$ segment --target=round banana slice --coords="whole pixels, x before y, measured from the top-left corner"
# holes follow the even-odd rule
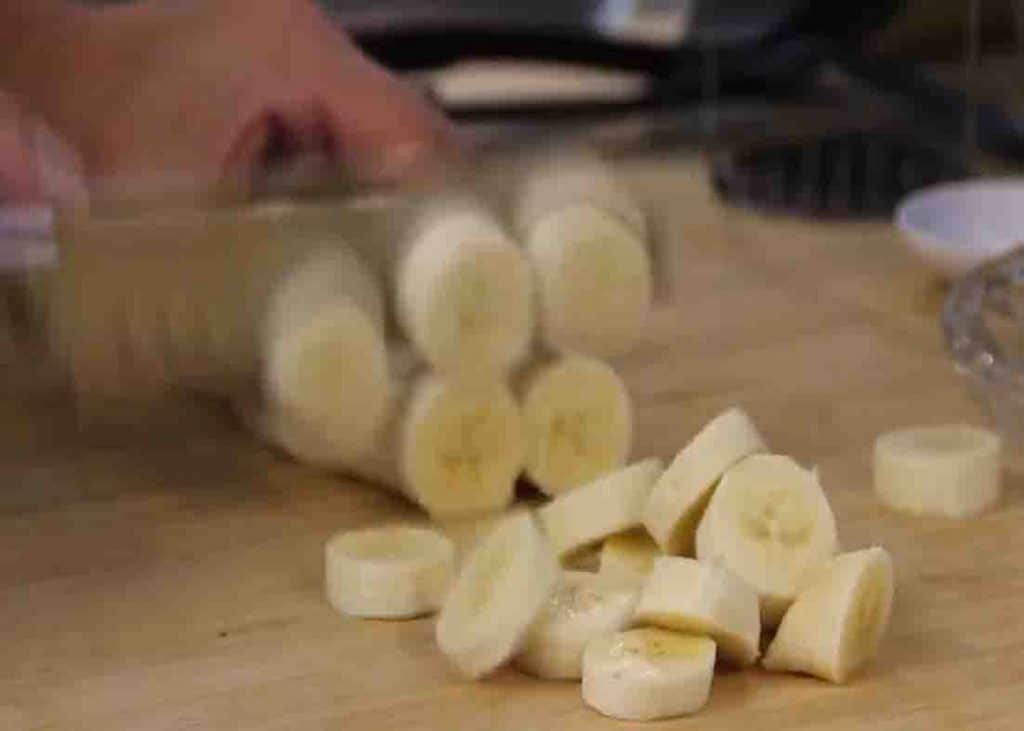
[[[606,210],[617,217],[639,236],[643,237],[647,230],[647,221],[642,207],[629,191],[617,178],[611,167],[595,154],[574,150],[545,155],[544,159],[536,161],[524,175],[515,209],[514,217],[518,231],[525,234],[539,221],[551,213],[573,205],[588,204]]]
[[[538,516],[556,553],[564,559],[587,547],[593,546],[609,536],[637,527],[640,523],[641,513],[651,488],[664,468],[660,460],[650,459],[630,466],[560,495],[538,510]]]
[[[890,619],[894,592],[892,560],[885,549],[876,547],[841,555],[810,585],[801,593],[785,615],[774,639],[768,648],[762,663],[769,670],[806,673],[841,684],[876,655]]]
[[[416,385],[402,423],[401,444],[401,468],[407,493],[434,518],[452,518],[494,512],[505,508],[513,498],[516,479],[522,470],[524,459],[524,442],[522,416],[518,405],[509,390],[501,383],[490,384],[446,381],[427,376]]]
[[[408,526],[390,526],[336,534],[325,545],[325,593],[328,601],[337,611],[356,617],[383,619],[406,619],[435,612],[441,605],[454,573],[454,548],[449,540],[435,531]]]
[[[547,344],[557,351],[588,354],[603,357],[622,354],[636,341],[652,308],[654,287],[651,256],[645,241],[615,215],[593,205],[575,205],[552,212],[540,219],[530,228],[526,241],[526,249],[537,278],[542,333]]]
[[[396,273],[396,307],[398,319],[410,340],[436,370],[450,376],[492,378],[508,370],[525,355],[532,336],[532,276],[525,255],[490,216],[472,208],[442,208],[422,221],[415,234],[405,246]]]
[[[717,647],[711,639],[654,628],[641,628],[595,639],[586,646],[583,662],[582,693],[585,703],[605,716],[627,721],[648,721],[692,714],[704,706],[709,698]]]
[[[1001,492],[1000,471],[1001,439],[991,431],[962,425],[915,428],[887,433],[877,439],[874,452],[874,480],[876,494],[884,504],[896,510],[916,515],[927,515],[960,518],[977,515],[997,503]]]
[[[629,453],[633,429],[632,404],[625,384],[610,366],[596,360],[579,357],[557,358],[533,370],[525,379],[522,402],[526,433],[526,474],[535,485],[548,495],[554,495],[586,483],[623,465]]]
[[[751,454],[766,451],[764,442],[750,418],[741,409],[733,408],[721,414],[711,421],[682,449],[656,484],[644,512],[644,525],[664,553],[676,555],[693,555],[697,527],[717,482],[729,467]]]
[[[611,536],[604,541],[600,553],[599,573],[607,579],[637,585],[642,584],[653,569],[655,559],[662,554],[658,546],[644,529],[637,529]]]
[[[721,657],[735,665],[745,667],[753,664],[758,657],[761,625],[757,593],[744,582],[723,568],[680,557],[662,557],[655,561],[654,568],[643,588],[634,616],[634,622],[641,625],[649,625],[710,636],[716,643]]]
[[[790,458],[776,455],[752,455],[727,471],[713,495],[697,532],[696,551],[699,561],[720,563],[759,592],[762,624],[767,627],[775,627],[788,607],[805,586],[812,573],[830,560],[838,547],[833,514],[815,473],[804,469]]]
[[[516,666],[534,676],[547,679],[580,679],[582,675],[583,652],[590,640],[615,633],[625,628],[630,620],[637,596],[636,588],[609,581],[591,573],[568,571],[563,574],[561,585],[532,626],[524,645],[514,660]]]
[[[522,647],[531,626],[544,609],[557,588],[561,573],[557,560],[532,516],[524,511],[507,517],[470,555],[444,602],[436,627],[436,640],[441,650],[462,674],[470,678],[479,678],[491,672],[507,661]]]

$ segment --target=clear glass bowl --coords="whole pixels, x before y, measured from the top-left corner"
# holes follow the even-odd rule
[[[943,314],[943,325],[948,351],[958,371],[966,377],[972,394],[981,404],[1005,438],[1017,445],[1024,444],[1024,245],[1007,254],[975,269],[954,284],[947,298]]]

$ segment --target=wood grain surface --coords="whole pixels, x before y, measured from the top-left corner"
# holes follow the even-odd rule
[[[57,398],[38,383],[36,363],[7,357],[0,406],[0,729],[194,730],[199,729],[396,729],[566,731],[623,728],[582,706],[578,684],[534,681],[508,669],[476,685],[457,679],[433,645],[431,620],[396,623],[357,621],[336,615],[321,598],[322,545],[333,531],[418,515],[393,496],[293,465],[253,443],[216,416],[186,422],[176,436],[141,430],[113,437],[76,434]],[[982,420],[944,356],[937,321],[943,287],[910,259],[890,225],[800,223],[725,209],[714,202],[698,165],[665,159],[630,164],[638,191],[654,204],[673,249],[675,303],[661,308],[636,353],[620,362],[639,404],[636,456],[670,456],[713,414],[734,403],[748,408],[775,449],[820,467],[846,549],[882,543],[894,554],[898,598],[891,633],[877,662],[846,687],[756,670],[718,675],[708,707],[696,717],[662,725],[682,729],[1018,729],[1024,727],[1024,514],[1019,475],[1009,472],[1004,505],[984,517],[964,522],[904,517],[882,510],[871,492],[870,447],[878,432],[903,425]]]

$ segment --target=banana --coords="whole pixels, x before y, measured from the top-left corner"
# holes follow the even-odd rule
[[[657,545],[644,529],[638,529],[611,536],[605,540],[601,548],[599,574],[611,580],[636,584],[642,584],[653,569],[655,559],[662,554]]]
[[[838,546],[834,516],[815,474],[802,468],[790,458],[776,455],[752,455],[728,470],[713,495],[697,531],[696,548],[697,558],[703,562],[718,562],[759,592],[762,624],[768,627],[775,627],[788,607],[807,583],[809,576],[832,558]]]
[[[580,679],[582,675],[583,652],[589,640],[615,633],[625,628],[629,621],[637,598],[636,588],[609,581],[591,573],[568,571],[563,574],[561,585],[530,629],[525,644],[514,659],[514,665],[534,676],[547,679]]]
[[[882,548],[877,547],[840,555],[798,597],[783,619],[776,635],[766,652],[762,665],[769,670],[807,673],[835,683],[843,683],[856,671],[876,655],[890,619],[894,592],[892,563],[888,552]]]
[[[470,206],[443,206],[426,213],[403,246],[395,278],[396,315],[409,339],[436,370],[450,376],[493,378],[514,366],[526,354],[532,335],[533,325],[531,273],[525,255],[488,214]]]
[[[655,561],[653,570],[643,587],[634,615],[634,623],[641,625],[649,625],[709,636],[716,642],[720,657],[740,667],[751,666],[759,656],[760,624],[758,594],[744,582],[722,567],[699,563],[692,559],[677,557],[661,557]]]
[[[599,361],[581,357],[561,357],[533,368],[524,378],[522,401],[526,433],[526,476],[547,495],[555,495],[588,482],[623,465],[629,453],[633,429],[632,403],[624,383],[611,367]]]
[[[449,540],[435,531],[411,526],[388,526],[336,534],[325,545],[325,593],[329,602],[337,611],[356,617],[383,619],[406,619],[435,612],[440,606],[454,574],[454,548]]]
[[[589,204],[577,204],[553,211],[536,221],[529,229],[525,240],[526,250],[536,276],[542,334],[547,345],[556,351],[580,353],[603,357],[621,355],[636,341],[652,308],[654,285],[651,254],[644,239],[612,213]]]
[[[728,468],[743,458],[755,453],[766,451],[764,442],[750,418],[741,409],[733,408],[719,415],[705,426],[678,454],[654,487],[644,513],[644,525],[664,553],[693,556],[695,536],[698,524],[718,481]]]
[[[342,459],[353,460],[371,447],[392,409],[394,399],[387,347],[383,335],[383,307],[379,287],[366,267],[353,253],[341,247],[319,251],[291,270],[274,289],[265,318],[263,337],[264,398],[273,410],[283,412],[286,418],[306,425]]]
[[[594,639],[586,647],[583,661],[582,694],[585,703],[605,716],[628,721],[648,721],[692,714],[704,706],[709,696],[716,656],[716,644],[709,638],[679,633],[657,628],[640,628]]]
[[[624,185],[620,183],[611,167],[598,156],[582,150],[574,150],[545,155],[536,159],[522,175],[514,212],[515,225],[521,234],[525,234],[540,220],[551,213],[573,205],[587,204],[606,210],[617,217],[640,237],[645,236],[647,231],[646,216],[641,206]]]
[[[402,420],[399,439],[400,469],[407,494],[434,518],[452,518],[493,512],[505,508],[513,500],[515,483],[524,463],[524,441],[522,413],[511,392],[501,382],[477,383],[445,381],[433,376],[425,376],[416,384]]]
[[[876,494],[884,504],[894,509],[912,514],[960,518],[974,516],[993,506],[998,501],[1001,492],[1000,471],[1001,439],[989,430],[960,425],[906,429],[885,434],[877,439],[874,452],[874,481]]]
[[[659,459],[649,459],[596,479],[592,482],[562,494],[538,510],[538,517],[556,553],[564,560],[583,549],[596,545],[609,536],[634,528],[639,525],[642,510],[652,486],[664,468]]]
[[[479,678],[491,672],[514,656],[524,643],[531,626],[544,610],[559,584],[560,569],[556,558],[533,517],[526,511],[507,516],[471,553],[449,592],[440,612],[435,633],[438,646],[459,672],[469,678]]]

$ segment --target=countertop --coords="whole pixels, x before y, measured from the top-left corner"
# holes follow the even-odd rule
[[[322,546],[332,532],[383,521],[419,517],[413,508],[391,495],[287,462],[214,417],[173,439],[156,432],[112,439],[83,438],[68,427],[66,412],[32,376],[33,364],[6,364],[0,411],[0,729],[347,729],[481,729],[589,731],[622,727],[583,707],[577,684],[535,681],[508,669],[482,684],[459,680],[434,646],[432,621],[368,622],[340,617],[321,599]],[[663,157],[629,164],[637,191],[664,213],[659,225],[672,239],[675,302],[660,309],[635,353],[619,362],[639,405],[635,456],[672,456],[706,420],[733,403],[749,409],[775,450],[819,467],[847,550],[881,543],[893,553],[898,595],[891,631],[878,660],[846,687],[755,670],[718,675],[706,710],[665,728],[928,729],[1024,727],[1024,511],[1020,474],[1009,471],[1004,505],[981,518],[960,522],[899,516],[880,507],[871,490],[871,444],[878,433],[903,425],[982,420],[944,356],[937,320],[943,286],[911,260],[891,225],[796,222],[728,209],[714,202],[697,164]]]

